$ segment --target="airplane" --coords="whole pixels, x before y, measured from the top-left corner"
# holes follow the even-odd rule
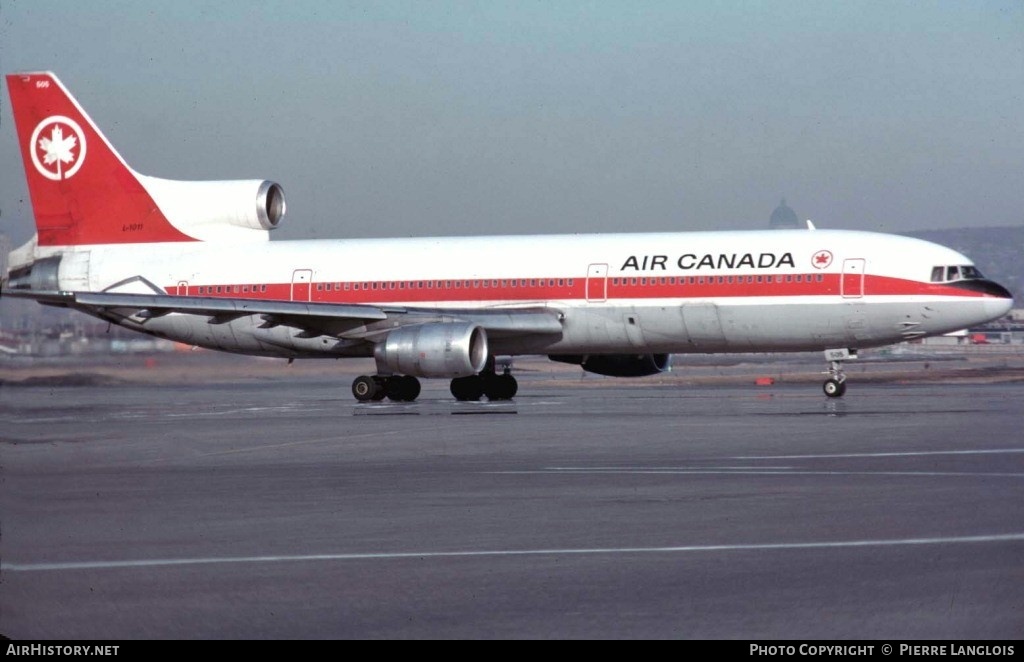
[[[285,196],[280,184],[264,180],[176,181],[138,174],[125,162],[53,72],[32,72],[6,76],[37,232],[27,244],[12,251],[1,294],[73,309],[152,336],[225,352],[287,358],[373,357],[377,372],[355,378],[351,390],[358,402],[416,400],[422,378],[445,378],[456,400],[509,400],[519,391],[506,357],[539,354],[602,375],[637,377],[669,370],[670,354],[823,351],[828,368],[822,389],[827,397],[843,397],[847,384],[843,364],[860,350],[959,330],[1005,316],[1014,302],[1010,291],[983,276],[969,258],[942,245],[890,234],[809,228],[788,230],[280,241],[268,241],[286,214]]]

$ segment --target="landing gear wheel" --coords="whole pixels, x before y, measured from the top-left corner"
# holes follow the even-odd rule
[[[483,376],[483,390],[488,399],[492,401],[510,400],[516,395],[518,388],[517,382],[513,376],[509,374],[495,375],[491,375]]]
[[[386,395],[390,400],[398,402],[410,402],[415,400],[421,391],[421,387],[418,379],[411,376],[394,376],[388,378],[385,389]]]
[[[826,396],[830,398],[838,398],[843,396],[846,391],[846,376],[843,370],[843,360],[854,359],[858,356],[856,349],[846,349],[840,348],[825,350],[825,355],[829,362],[829,368],[825,373],[828,377],[823,384],[823,390]]]
[[[387,389],[390,378],[378,376],[372,378],[377,386],[377,388],[371,400],[378,402],[383,400],[387,395]]]
[[[484,385],[483,380],[480,376],[472,375],[473,376],[461,377],[452,379],[450,385],[450,391],[455,398],[460,401],[478,401],[484,393]]]
[[[823,386],[823,390],[826,396],[830,398],[838,398],[844,396],[846,389],[846,383],[837,379],[831,378],[824,382]]]
[[[356,378],[352,384],[352,392],[357,401],[362,402],[367,402],[375,399],[380,389],[376,380],[372,377],[364,375]]]

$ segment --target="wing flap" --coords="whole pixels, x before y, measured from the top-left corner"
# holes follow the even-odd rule
[[[136,309],[143,313],[142,317],[156,317],[175,312],[209,316],[214,323],[223,323],[239,317],[262,314],[280,318],[310,318],[378,321],[387,319],[389,315],[379,308],[373,306],[280,301],[268,301],[230,298],[201,297],[101,292],[46,292],[4,291],[5,296],[34,299],[43,303],[88,308],[110,309],[121,308]]]

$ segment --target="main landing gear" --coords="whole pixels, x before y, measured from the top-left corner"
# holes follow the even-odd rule
[[[503,374],[499,375],[492,371],[486,371],[476,375],[452,379],[450,386],[451,393],[458,401],[478,401],[484,394],[491,401],[512,399],[516,395],[518,388],[517,380],[506,369]]]
[[[359,402],[380,401],[386,397],[394,402],[411,402],[417,398],[421,390],[420,382],[416,377],[396,375],[397,376],[359,376],[352,383],[352,393]]]
[[[830,367],[826,373],[828,377],[823,384],[823,390],[826,396],[830,398],[838,398],[843,396],[846,391],[846,376],[843,370],[843,361],[857,358],[856,350],[844,349],[839,349],[835,350],[825,350],[826,359],[830,361]]]
[[[459,401],[478,401],[484,396],[493,401],[511,400],[516,394],[518,389],[517,381],[510,373],[509,367],[505,367],[502,374],[497,374],[492,366],[479,374],[451,379],[450,387],[451,394]],[[364,376],[356,377],[352,384],[352,393],[359,402],[382,401],[385,397],[394,402],[411,402],[417,398],[421,390],[420,382],[416,377],[399,375],[391,376]]]

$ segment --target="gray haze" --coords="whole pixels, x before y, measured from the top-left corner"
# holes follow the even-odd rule
[[[270,178],[285,185],[290,213],[276,238],[763,228],[780,198],[821,227],[907,232],[919,229],[1020,224],[1024,219],[1024,7],[1016,0],[971,3],[817,2],[451,2],[76,2],[0,0],[0,70],[55,70],[130,164],[145,174],[181,179]],[[0,229],[19,243],[32,233],[31,216],[6,90],[0,108]]]

